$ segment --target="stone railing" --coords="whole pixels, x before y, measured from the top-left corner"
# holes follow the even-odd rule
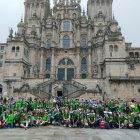
[[[140,82],[140,76],[135,76],[137,77],[131,76],[126,77],[128,76],[110,76],[109,81],[121,81],[128,82],[126,81],[130,82],[133,81],[131,82],[135,81]]]
[[[21,80],[21,76],[4,76],[4,81],[20,81]]]

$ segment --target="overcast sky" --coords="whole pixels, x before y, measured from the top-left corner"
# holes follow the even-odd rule
[[[127,42],[132,42],[134,47],[140,47],[140,6],[140,0],[114,0],[113,6],[113,10],[115,17],[119,23],[120,28],[121,27],[123,35],[125,38]],[[24,17],[24,3],[23,5],[24,0],[0,0],[0,43],[5,43],[9,32],[9,27],[12,27],[14,30],[15,32],[17,29],[17,25],[22,17]],[[87,3],[86,5],[87,0],[81,0],[82,2],[82,8],[83,6],[85,10],[86,8]],[[53,0],[50,1],[53,2]]]

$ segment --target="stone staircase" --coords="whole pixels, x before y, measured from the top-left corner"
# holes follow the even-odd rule
[[[62,85],[63,91],[63,96],[69,98],[76,98],[82,95],[83,94],[85,94],[86,90],[86,86],[80,83],[73,80],[71,81],[63,81],[53,80],[49,80],[47,81],[37,85],[33,88],[32,87],[31,93],[32,95],[37,96],[41,98],[45,98],[46,97],[50,99],[51,97],[52,99],[52,91],[53,85]]]

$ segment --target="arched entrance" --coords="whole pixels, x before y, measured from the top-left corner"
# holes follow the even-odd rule
[[[0,85],[0,94],[2,94],[3,88],[1,84]]]
[[[72,60],[68,58],[65,58],[61,60],[58,65],[57,75],[57,79],[60,81],[67,80],[67,81],[71,81],[74,77],[75,74],[74,69],[74,64]]]
[[[62,97],[63,95],[63,94],[62,90],[58,90],[57,93],[57,97]]]

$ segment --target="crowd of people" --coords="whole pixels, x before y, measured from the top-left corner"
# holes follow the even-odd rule
[[[83,128],[96,128],[107,129],[120,128],[125,129],[123,128],[132,129],[140,129],[140,101],[139,101],[135,99],[127,100],[123,100],[119,98],[117,99],[108,99],[105,101],[92,99],[86,100],[81,100],[81,101],[78,99],[66,100],[62,98],[54,98],[56,99],[52,101],[48,101],[38,98],[36,98],[32,99],[31,97],[27,99],[23,98],[16,100],[12,97],[8,98],[9,97],[4,97],[0,99],[0,128],[13,128],[17,127],[19,128],[23,128],[26,130],[29,128],[35,127],[46,126],[50,125],[67,127],[78,128],[76,127]]]

